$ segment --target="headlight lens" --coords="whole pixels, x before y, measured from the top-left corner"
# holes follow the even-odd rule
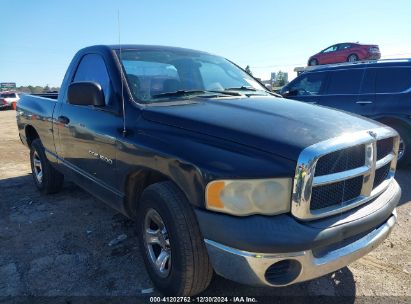
[[[274,215],[289,212],[291,204],[291,192],[292,182],[291,178],[273,178],[275,179],[249,180],[219,180],[210,182],[206,188],[206,205],[207,209],[239,216],[245,216],[255,214]]]

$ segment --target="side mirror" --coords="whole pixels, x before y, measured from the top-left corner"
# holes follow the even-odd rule
[[[265,86],[267,90],[272,91],[272,85],[270,84],[265,84]]]
[[[104,94],[101,87],[98,83],[92,82],[75,82],[70,84],[68,90],[68,103],[75,105],[84,105],[105,106],[105,101]]]
[[[282,95],[285,97],[296,96],[300,95],[299,94],[298,95],[299,91],[295,89],[290,89],[292,90],[286,90]]]
[[[281,94],[284,98],[285,97],[289,96],[289,92],[290,94],[289,90],[284,90],[286,91],[281,90]]]

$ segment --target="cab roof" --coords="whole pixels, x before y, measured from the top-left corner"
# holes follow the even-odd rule
[[[81,51],[112,50],[116,51],[120,49],[121,47],[121,50],[142,50],[163,51],[182,51],[199,53],[208,54],[207,52],[200,51],[191,49],[171,46],[151,45],[128,44],[116,44],[114,45],[96,45],[87,47],[82,49]]]

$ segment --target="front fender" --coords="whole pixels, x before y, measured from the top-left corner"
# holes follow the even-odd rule
[[[151,122],[147,122],[144,129],[140,128],[131,132],[130,136],[119,141],[117,160],[118,168],[120,173],[119,186],[126,184],[125,177],[134,171],[144,168],[157,172],[171,180],[182,190],[193,205],[200,208],[204,208],[204,191],[207,184],[212,180],[225,178],[229,179],[252,178],[293,177],[295,168],[295,162],[264,152],[253,149],[247,146],[184,130]]]

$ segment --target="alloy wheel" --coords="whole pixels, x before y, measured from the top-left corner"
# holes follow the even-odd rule
[[[43,174],[43,170],[40,158],[37,152],[38,151],[34,151],[33,156],[33,168],[35,177],[38,183],[41,184],[42,182]]]
[[[145,216],[143,236],[147,254],[150,262],[153,268],[158,275],[163,278],[168,276],[170,272],[171,268],[171,252],[170,241],[166,227],[163,220],[157,211],[153,209],[149,209]]]
[[[400,160],[404,155],[405,151],[405,147],[403,139],[400,137],[399,147],[398,154],[398,160]]]

